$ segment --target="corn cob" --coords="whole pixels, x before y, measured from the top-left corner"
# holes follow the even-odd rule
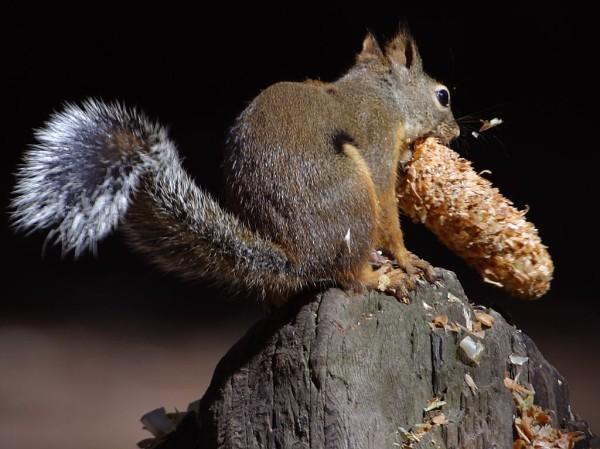
[[[543,245],[534,225],[525,219],[525,211],[520,211],[488,181],[475,172],[469,162],[450,149],[438,143],[436,139],[430,138],[415,145],[414,154],[404,168],[405,172],[398,187],[399,208],[415,221],[425,224],[445,245],[478,271],[485,281],[505,289],[514,296],[530,299],[542,297],[549,289],[554,267],[546,246]]]

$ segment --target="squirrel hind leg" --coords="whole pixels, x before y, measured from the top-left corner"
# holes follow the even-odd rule
[[[344,168],[343,173],[354,173],[346,178],[346,189],[347,194],[344,199],[348,201],[348,205],[342,205],[342,208],[350,210],[348,225],[348,230],[344,238],[346,246],[339,256],[336,262],[336,271],[335,280],[345,289],[357,291],[364,287],[363,279],[366,266],[370,267],[370,263],[378,229],[380,217],[380,206],[375,185],[370,170],[359,149],[350,142],[341,142],[341,152],[346,158],[346,162],[351,170]]]
[[[360,280],[361,284],[364,288],[381,291],[392,295],[400,300],[405,301],[411,291],[416,287],[418,275],[408,273],[403,269],[394,268],[389,264],[385,264],[378,268],[374,269],[370,263],[364,265],[361,271],[361,276]]]

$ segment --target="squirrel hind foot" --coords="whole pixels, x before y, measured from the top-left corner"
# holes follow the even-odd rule
[[[409,274],[404,270],[400,268],[394,268],[391,263],[386,263],[378,268],[374,269],[369,265],[363,270],[361,278],[361,284],[365,289],[376,290],[391,295],[404,302],[408,302],[409,293],[416,288],[417,282],[419,275],[413,274]]]
[[[440,274],[433,265],[427,261],[418,257],[413,253],[407,251],[407,256],[401,260],[396,260],[396,265],[408,274],[420,277],[424,277],[428,282],[433,283],[440,279]]]
[[[378,252],[373,252],[371,259],[362,271],[360,282],[363,287],[376,290],[393,295],[398,299],[404,302],[408,301],[409,293],[416,288],[418,282],[425,280],[432,283],[439,279],[440,276],[436,269],[428,262],[419,258],[412,253],[408,253],[408,257],[400,262],[387,258]]]

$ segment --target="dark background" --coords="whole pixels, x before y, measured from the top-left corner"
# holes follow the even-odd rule
[[[389,4],[247,7],[224,5],[211,10],[170,10],[166,7],[134,15],[118,9],[70,11],[70,15],[8,12],[1,20],[2,67],[0,71],[4,117],[0,135],[2,178],[0,208],[5,211],[14,179],[12,175],[26,146],[33,142],[32,131],[64,102],[93,97],[117,99],[138,107],[167,125],[197,183],[219,197],[222,187],[219,167],[222,143],[234,118],[260,90],[279,80],[334,79],[352,64],[367,29],[382,41],[393,36],[400,20],[407,20],[417,40],[428,72],[451,88],[455,117],[502,118],[505,124],[474,140],[465,128],[456,148],[480,170],[491,169],[491,179],[519,208],[530,207],[528,218],[536,224],[557,265],[551,293],[538,302],[518,301],[485,284],[424,229],[404,221],[408,248],[437,265],[456,271],[472,301],[493,306],[534,338],[549,360],[568,378],[576,411],[600,428],[600,414],[594,409],[600,398],[599,322],[600,310],[596,285],[597,257],[597,122],[599,103],[597,73],[592,67],[596,55],[593,16],[589,11],[546,4],[542,9],[524,2],[517,7],[491,2],[466,8],[427,6],[418,9],[396,2]],[[262,312],[250,299],[223,299],[219,291],[158,273],[125,246],[117,234],[103,242],[96,257],[87,255],[75,262],[54,248],[41,257],[43,235],[17,236],[9,229],[7,214],[1,213],[4,293],[0,302],[0,323],[13,341],[5,346],[16,379],[23,375],[19,368],[23,353],[37,354],[35,334],[64,349],[65,360],[76,372],[81,363],[105,368],[113,359],[102,351],[133,351],[123,358],[137,364],[132,341],[174,347],[179,341],[199,342],[171,362],[171,372],[189,373],[187,398],[173,385],[173,396],[148,393],[148,399],[176,402],[198,398],[218,357]],[[34,383],[45,378],[46,365],[22,364]],[[196,378],[189,358],[195,358],[206,373]],[[82,357],[69,356],[69,343],[77,340]],[[26,440],[14,431],[15,448]],[[38,392],[22,381],[17,387]],[[136,430],[135,415],[127,425]],[[56,387],[46,381],[44,392]],[[108,356],[93,361],[98,352]],[[85,348],[101,348],[86,354]],[[40,399],[33,394],[30,405]]]

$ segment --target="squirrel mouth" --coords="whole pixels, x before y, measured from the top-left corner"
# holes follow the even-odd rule
[[[429,138],[433,137],[441,144],[445,146],[449,145],[451,141],[458,137],[458,133],[448,126],[446,126],[425,135],[414,140],[407,141],[405,147],[401,150],[398,161],[400,167],[403,171],[410,162],[411,162],[416,146],[419,145]]]

